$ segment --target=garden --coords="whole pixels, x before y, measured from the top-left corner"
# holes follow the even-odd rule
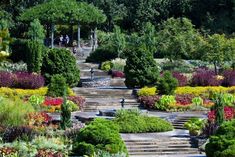
[[[174,130],[173,124],[164,119],[152,116],[137,109],[121,109],[117,111],[112,119],[96,118],[88,123],[83,123],[74,118],[74,114],[83,112],[86,104],[86,98],[75,93],[72,89],[79,87],[81,70],[77,62],[79,58],[76,53],[72,53],[71,49],[82,50],[84,45],[92,50],[85,63],[98,64],[100,69],[112,78],[123,81],[126,89],[132,89],[141,107],[149,111],[157,113],[179,114],[184,113],[200,113],[208,115],[206,119],[192,118],[183,125],[189,132],[190,137],[197,139],[205,139],[204,144],[200,147],[208,157],[235,157],[235,56],[234,19],[235,5],[234,1],[216,2],[205,4],[200,1],[191,4],[188,0],[157,2],[152,0],[148,3],[142,0],[124,1],[110,0],[106,2],[99,0],[93,2],[88,0],[81,1],[71,0],[35,0],[26,2],[13,0],[0,2],[0,156],[7,157],[55,157],[78,156],[103,157],[125,157],[129,156],[127,148],[120,134],[136,133],[151,133],[166,132]],[[70,40],[60,41],[59,36],[69,34]]]

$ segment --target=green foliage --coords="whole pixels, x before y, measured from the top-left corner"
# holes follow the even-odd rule
[[[204,105],[203,104],[203,99],[200,97],[194,97],[192,100],[193,105],[200,106]]]
[[[7,21],[3,20],[0,20],[0,40],[1,38],[0,43],[0,51],[4,51],[9,52],[9,44],[11,43],[12,39],[11,39],[7,24]]]
[[[50,85],[49,83],[48,88],[47,95],[49,96],[56,97],[60,97],[64,95],[64,89],[67,89],[68,86],[67,87],[66,80],[62,75],[56,74],[55,76],[54,74],[51,78]],[[68,92],[67,90],[65,91]]]
[[[61,121],[60,125],[63,130],[67,129],[65,128],[71,127],[72,123],[71,122],[71,109],[72,109],[69,103],[67,103],[66,94],[66,88],[64,88],[64,95],[63,104],[61,106]]]
[[[127,57],[126,66],[124,67],[124,71],[126,78],[125,83],[127,87],[132,87],[130,88],[138,87],[151,86],[156,84],[158,80],[159,74],[157,65],[154,59],[152,54],[149,52],[144,52],[143,50],[139,49],[132,49],[126,52]]]
[[[14,39],[12,43],[10,45],[12,52],[10,58],[13,62],[17,62],[21,61],[26,62],[27,60],[27,54],[25,50],[27,49],[27,41],[29,40],[21,39]]]
[[[111,36],[111,40],[112,46],[114,49],[114,50],[118,52],[118,57],[123,56],[123,52],[126,46],[126,41],[125,34],[122,33],[120,27],[116,26],[114,26],[113,35]]]
[[[39,73],[41,71],[42,61],[43,57],[42,59],[43,47],[42,43],[32,40],[34,41],[27,41],[26,48],[25,53],[26,51],[26,58],[27,68],[29,72],[34,72]]]
[[[102,63],[101,66],[101,70],[103,70],[107,72],[111,70],[113,65],[111,61],[106,61]]]
[[[23,101],[18,98],[15,100],[11,100],[6,98],[0,97],[0,124],[7,127],[8,126],[17,126],[24,125],[27,123],[27,119],[26,119],[27,114],[34,111],[33,106],[32,108],[31,104],[23,102]]]
[[[123,133],[136,133],[155,132],[162,132],[169,131],[173,129],[171,124],[168,122],[162,119],[155,117],[149,117],[145,115],[140,115],[140,113],[137,109],[137,111],[133,110],[121,110],[119,111],[118,111],[114,120],[114,121],[120,128],[120,132]]]
[[[184,124],[184,127],[189,130],[190,135],[191,135],[195,136],[200,135],[202,130],[205,125],[205,120],[197,118],[193,118],[191,119]]]
[[[53,75],[57,74],[61,74],[66,80],[66,82],[69,86],[73,86],[77,85],[80,78],[79,76],[80,72],[76,64],[76,60],[69,50],[63,49],[49,49],[45,55],[43,61],[42,69],[41,70],[42,72],[45,76],[47,80],[45,81],[49,82],[49,81],[52,76]]]
[[[155,103],[155,108],[158,110],[166,111],[166,110],[171,108],[171,106],[174,106],[176,102],[175,96],[169,95],[163,95],[159,101]]]
[[[216,113],[216,119],[215,117],[216,124],[220,126],[225,120],[224,117],[224,107],[223,98],[223,94],[221,93],[216,93],[214,99],[213,99],[215,106],[214,104],[214,108]]]
[[[99,63],[105,62],[105,61],[114,59],[118,57],[118,55],[117,51],[115,51],[112,47],[108,46],[104,46],[106,47],[101,47],[97,48],[94,52],[91,53],[89,57],[87,57],[86,62],[90,62]]]
[[[4,61],[0,62],[0,71],[6,71],[13,72],[20,71],[24,72],[22,71],[27,71],[27,64],[23,63],[24,62],[12,63],[7,61]]]
[[[41,25],[39,20],[38,19],[34,19],[30,24],[29,31],[28,29],[27,36],[28,38],[34,41],[36,41],[40,43],[43,43],[45,37],[44,30],[43,26]]]
[[[223,35],[215,34],[207,37],[206,42],[203,46],[204,54],[202,59],[209,62],[214,64],[215,73],[218,74],[217,67],[220,66],[226,61],[234,60],[235,52],[235,46],[232,41],[232,39],[227,39],[223,33]]]
[[[157,90],[156,87],[144,87],[140,89],[137,94],[139,96],[151,96],[156,95]]]
[[[109,152],[113,154],[120,152],[128,153],[127,152],[125,145],[120,136],[118,126],[114,123],[112,121],[99,118],[97,118],[87,126],[80,131],[75,142],[75,147],[78,143],[82,142],[86,142],[85,143],[94,145],[96,150],[103,150]],[[77,152],[75,151],[80,148],[74,147],[73,152]]]
[[[162,77],[161,77],[157,86],[158,91],[159,89],[159,94],[163,94],[170,95],[174,94],[174,92],[178,85],[178,80],[173,77],[171,73],[172,72],[167,71],[165,72],[164,73]]]
[[[95,7],[91,4],[88,4],[84,2],[77,3],[76,0],[69,0],[71,1],[63,0],[52,0],[47,2],[37,5],[26,10],[21,14],[21,20],[26,21],[31,21],[35,19],[39,19],[42,23],[52,24],[59,23],[75,23],[79,22],[86,23],[91,23],[98,24],[104,22],[106,19],[105,15],[103,15],[102,11]]]
[[[209,157],[231,157],[235,156],[234,148],[235,142],[234,138],[235,134],[235,121],[233,118],[233,120],[226,122],[223,123],[219,128],[214,136],[211,136],[209,142],[206,146],[206,155]]]
[[[169,18],[162,24],[161,29],[158,34],[157,43],[158,41],[158,48],[160,52],[161,53],[166,57],[168,57],[171,61],[183,58],[190,58],[190,56],[198,56],[196,55],[199,51],[199,49],[203,42],[203,38],[200,35],[195,29],[191,22],[191,21],[186,18],[180,18],[176,19],[172,18]]]
[[[44,102],[45,98],[44,96],[37,95],[33,95],[29,97],[28,102],[33,106],[36,111],[39,111],[41,107],[41,104]]]
[[[81,142],[79,143],[75,143],[75,145],[73,147],[75,148],[73,153],[80,156],[86,155],[89,156],[93,156],[95,153],[95,146],[91,144],[89,144],[85,142]]]
[[[228,93],[224,93],[222,98],[222,102],[224,105],[225,106],[234,106],[235,104],[235,95]]]

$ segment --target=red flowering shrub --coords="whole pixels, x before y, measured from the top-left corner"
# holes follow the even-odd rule
[[[224,86],[235,86],[235,70],[227,70],[223,72],[223,76],[224,78],[222,84]]]
[[[0,149],[0,156],[12,156],[16,154],[17,152],[18,151],[14,148],[8,147],[3,147],[1,148]]]
[[[203,69],[197,69],[192,78],[192,85],[195,86],[218,86],[222,84],[222,80],[218,79],[217,78],[214,72],[215,71]]]
[[[181,73],[179,72],[172,72],[172,76],[178,80],[178,86],[186,86],[188,82],[187,79],[188,78]]]
[[[112,71],[112,77],[116,77],[125,78],[125,74],[121,71]]]
[[[39,149],[41,150],[38,150],[37,155],[36,153],[35,157],[63,157],[64,156],[63,153],[59,152],[54,152],[50,150],[43,149]]]
[[[175,99],[176,99],[177,104],[180,104],[182,106],[186,106],[191,104],[192,102],[192,98],[193,100],[194,96],[189,94],[184,94],[186,95],[176,95]]]
[[[56,98],[46,97],[44,102],[43,105],[48,106],[58,106],[62,105],[63,101],[63,99],[61,98]]]
[[[160,100],[161,96],[157,95],[153,96],[145,96],[139,97],[138,101],[146,108],[149,109],[154,109],[155,105],[156,102]]]
[[[226,120],[230,120],[234,118],[235,116],[235,111],[233,107],[225,106],[224,109],[224,117]],[[208,113],[208,120],[210,121],[214,121],[216,117],[216,112],[217,111],[213,110],[209,112]]]

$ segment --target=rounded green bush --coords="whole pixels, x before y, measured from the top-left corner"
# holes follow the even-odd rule
[[[57,74],[55,76],[54,74],[51,78],[50,85],[49,83],[48,88],[47,95],[53,97],[60,97],[64,96],[64,92],[65,92],[64,90],[68,88],[66,83],[66,79],[61,75]],[[67,90],[66,92],[68,92]]]
[[[49,83],[52,76],[56,74],[60,74],[66,79],[66,83],[70,86],[76,86],[78,83],[80,79],[80,71],[76,64],[76,60],[69,50],[63,49],[58,49],[54,48],[56,49],[49,49],[45,55],[43,61],[42,69],[41,70],[42,74],[44,74],[47,83]]]
[[[171,95],[175,93],[174,92],[176,89],[178,85],[178,80],[173,77],[171,73],[172,72],[167,71],[165,72],[164,73],[157,86],[158,91],[159,89],[159,94]]]
[[[86,143],[87,142],[80,142],[82,143],[77,143],[73,146],[74,148],[72,149],[74,149],[73,153],[80,156],[86,155],[89,156],[93,156],[95,152],[95,148],[94,145]]]

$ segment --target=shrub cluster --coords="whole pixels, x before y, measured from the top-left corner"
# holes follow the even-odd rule
[[[121,138],[119,133],[119,129],[117,125],[111,121],[109,120],[101,119],[97,118],[87,126],[81,130],[78,134],[77,138],[74,142],[73,153],[76,155],[81,155],[79,156],[86,155],[94,155],[89,153],[93,153],[93,150],[97,151],[99,150],[103,150],[109,152],[113,154],[120,152],[128,153],[124,143]],[[80,151],[82,150],[87,150],[85,151]]]
[[[173,129],[172,125],[168,122],[160,118],[154,117],[149,117],[144,115],[140,115],[140,113],[137,109],[137,111],[133,110],[119,110],[121,111],[117,112],[114,122],[119,126],[121,134],[122,133],[136,133],[155,132],[161,132],[170,131]]]
[[[50,84],[48,85],[48,89],[47,94],[48,96],[57,97],[62,97],[65,93],[66,95],[68,94],[66,88],[67,89],[68,88],[66,83],[66,79],[61,75],[57,74],[55,76],[54,74],[51,78]],[[66,91],[64,91],[65,89]]]
[[[44,86],[44,80],[43,76],[42,76],[38,74],[23,72],[12,72],[14,73],[6,72],[0,72],[0,87],[20,88],[25,89],[34,89],[39,88]]]
[[[113,48],[107,47],[101,47],[97,48],[94,52],[91,53],[89,57],[87,57],[86,62],[102,63],[103,62],[114,59],[118,57],[118,52],[116,52]]]
[[[78,82],[80,79],[80,72],[76,64],[76,60],[69,50],[63,49],[49,49],[45,55],[43,61],[42,68],[41,70],[44,75],[46,79],[46,82],[49,83],[51,79],[52,76],[56,74],[60,74],[66,79],[66,83],[70,86],[74,86],[78,84]]]
[[[164,72],[162,77],[161,77],[159,82],[157,86],[158,91],[159,89],[159,94],[165,94],[169,95],[174,94],[176,87],[177,89],[178,83],[177,79],[175,79],[169,71],[165,71],[167,72]]]
[[[209,157],[230,157],[235,156],[235,142],[234,138],[235,134],[235,119],[232,120],[227,122],[225,122],[223,123],[216,132],[217,133],[213,136],[211,136],[209,142],[206,146],[206,155]]]

